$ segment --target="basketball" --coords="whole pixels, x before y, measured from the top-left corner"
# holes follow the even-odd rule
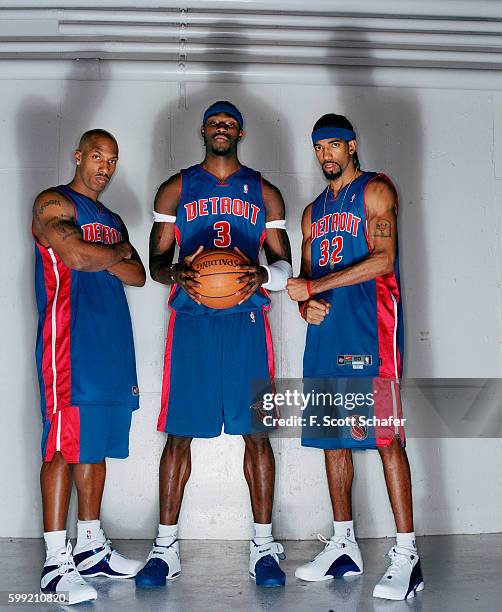
[[[191,267],[201,275],[196,280],[202,285],[197,290],[200,302],[206,306],[217,309],[225,309],[234,306],[242,299],[243,295],[236,295],[237,291],[245,286],[245,282],[237,282],[237,278],[246,273],[236,269],[241,265],[247,263],[237,252],[223,249],[216,249],[203,252],[194,259]]]

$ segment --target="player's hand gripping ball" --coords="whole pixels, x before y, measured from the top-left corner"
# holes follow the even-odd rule
[[[242,265],[246,264],[246,260],[238,252],[224,249],[205,250],[195,257],[191,265],[192,269],[198,272],[197,282],[201,285],[197,288],[197,298],[199,302],[211,308],[220,309],[230,308],[242,301],[242,295],[236,293],[241,289],[246,286],[247,282],[238,280],[242,275]]]

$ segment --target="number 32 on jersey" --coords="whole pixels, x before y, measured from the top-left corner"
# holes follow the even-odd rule
[[[331,242],[327,239],[322,240],[320,244],[320,249],[321,253],[319,261],[319,266],[326,266],[329,262],[331,269],[338,263],[342,261],[343,257],[341,254],[343,247],[343,236],[337,236],[332,238]]]

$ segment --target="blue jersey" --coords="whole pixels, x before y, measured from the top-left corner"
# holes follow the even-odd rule
[[[207,250],[218,248],[231,249],[239,247],[254,263],[258,263],[258,256],[265,237],[266,213],[263,198],[262,179],[260,173],[244,166],[222,181],[198,164],[181,171],[181,191],[175,226],[176,239],[179,247],[179,260],[195,252],[201,244]],[[181,287],[173,284],[169,304],[171,310],[197,315],[224,315],[239,312],[250,312],[263,307],[268,307],[270,302],[266,290],[259,289],[243,303],[227,309],[215,309],[195,303]]]
[[[139,403],[132,328],[129,310],[122,282],[107,271],[93,272],[81,272],[67,267],[53,249],[45,247],[36,240],[35,251],[36,258],[35,279],[36,297],[39,316],[36,351],[38,375],[41,390],[42,412],[45,417],[67,406],[102,405],[121,405],[137,408]],[[63,185],[55,188],[74,204],[76,221],[85,241],[112,244],[122,241],[121,224],[117,216],[101,204]]]
[[[338,377],[361,376],[400,377],[402,369],[403,336],[402,313],[399,282],[398,258],[396,252],[394,272],[365,282],[326,291],[316,295],[314,299],[324,299],[332,305],[329,312],[321,325],[309,325],[304,356],[304,377]],[[379,175],[373,172],[365,172],[340,191],[336,199],[329,187],[318,196],[311,206],[311,259],[312,279],[318,279],[330,273],[353,265],[367,258],[371,252],[367,229],[365,202],[365,189],[370,181]]]

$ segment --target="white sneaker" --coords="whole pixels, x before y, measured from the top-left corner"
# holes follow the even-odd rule
[[[68,604],[72,605],[78,603],[97,599],[97,591],[90,585],[85,582],[77,570],[72,554],[71,542],[68,542],[66,549],[62,549],[59,553],[46,559],[41,578],[41,592],[46,593],[56,593],[67,592],[68,596]]]
[[[250,554],[249,573],[252,578],[254,578],[258,586],[269,587],[284,586],[286,578],[285,574],[279,565],[279,561],[285,559],[284,548],[280,543],[273,541],[259,545],[253,540],[250,541]]]
[[[87,577],[104,576],[114,578],[129,578],[134,577],[142,566],[142,562],[125,558],[111,547],[111,541],[106,539],[104,532],[101,528],[96,539],[87,543],[81,547],[75,547],[74,554],[75,563],[78,570],[82,576]]]
[[[415,593],[424,589],[424,585],[419,556],[416,550],[395,546],[393,546],[387,555],[391,559],[391,563],[387,571],[379,582],[374,588],[373,595],[375,597],[393,600],[402,600],[415,597]]]
[[[325,544],[325,548],[311,561],[297,568],[295,572],[296,577],[306,581],[322,581],[329,580],[336,577],[353,576],[362,574],[363,570],[363,563],[358,543],[341,536],[334,536],[328,540],[323,536],[318,533],[318,539]]]
[[[166,585],[166,579],[171,580],[177,578],[181,573],[181,569],[179,549],[179,543],[177,539],[173,539],[172,543],[166,546],[155,543],[149,555],[143,568],[137,574],[135,578],[137,588],[151,588],[162,587]]]

